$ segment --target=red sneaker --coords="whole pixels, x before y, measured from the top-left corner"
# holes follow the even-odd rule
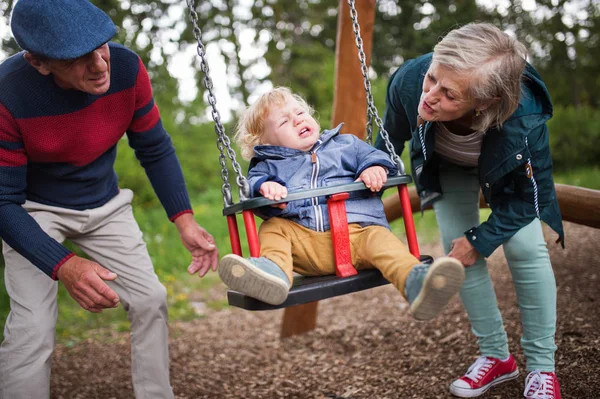
[[[555,373],[553,372],[545,372],[536,371],[529,373],[526,379],[524,395],[526,399],[561,399],[560,389],[560,385]]]
[[[470,398],[480,396],[493,386],[505,381],[511,380],[517,378],[519,373],[514,357],[510,355],[509,359],[504,362],[496,358],[481,356],[470,367],[465,375],[459,379],[455,380],[450,386],[450,393],[461,398]]]

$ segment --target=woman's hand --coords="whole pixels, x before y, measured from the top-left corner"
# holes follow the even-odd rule
[[[373,192],[379,192],[387,180],[387,173],[386,169],[381,166],[371,166],[362,172],[359,177],[356,181],[362,181],[368,189],[369,188]]]
[[[458,260],[466,267],[472,266],[480,255],[478,251],[473,247],[466,237],[463,236],[452,241],[451,252],[447,255]]]
[[[267,181],[261,184],[259,191],[261,195],[270,200],[278,201],[287,197],[288,192],[286,187],[276,182],[272,181]],[[271,205],[281,209],[285,209],[288,204],[284,203]]]

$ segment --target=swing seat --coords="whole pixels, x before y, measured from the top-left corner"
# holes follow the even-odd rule
[[[350,197],[350,193],[358,191],[370,192],[361,181],[344,185],[317,188],[289,194],[283,201],[272,201],[262,198],[244,199],[237,204],[232,201],[225,156],[230,158],[237,175],[236,181],[241,192],[249,189],[242,173],[229,139],[221,122],[212,88],[213,84],[209,75],[199,26],[197,13],[194,8],[194,1],[187,1],[190,19],[194,28],[193,34],[198,43],[197,52],[202,62],[202,70],[205,75],[203,82],[209,94],[209,103],[212,107],[212,117],[215,123],[222,168],[221,175],[223,182],[222,190],[225,206],[222,213],[227,219],[232,253],[243,257],[236,215],[242,213],[251,257],[258,257],[260,253],[260,245],[252,209],[308,198],[326,196],[331,224],[332,243],[336,267],[336,276],[304,277],[294,279],[294,285],[286,301],[278,306],[272,306],[232,291],[228,292],[229,304],[250,310],[266,310],[298,305],[379,286],[388,283],[377,270],[367,270],[358,272],[351,263],[351,259],[348,226],[344,201]],[[379,128],[387,148],[401,175],[389,178],[383,188],[398,186],[398,190],[406,232],[407,244],[410,253],[418,259],[423,259],[419,251],[407,186],[413,179],[404,173],[404,166],[399,156],[395,154],[394,149],[373,102],[368,74],[363,71],[364,83],[368,102],[367,141],[371,141],[371,127],[373,119]],[[358,51],[358,58],[364,71],[368,69],[365,60],[354,3],[349,1]]]
[[[344,278],[340,278],[334,275],[319,276],[313,277],[295,276],[292,287],[285,302],[279,305],[271,305],[236,291],[228,290],[227,295],[229,305],[252,311],[274,310],[309,303],[385,285],[389,283],[377,269],[358,270],[358,274]],[[420,257],[422,263],[432,263],[434,258],[424,255]]]
[[[361,181],[342,185],[322,187],[288,194],[286,199],[279,201],[272,201],[262,197],[245,200],[225,208],[222,213],[227,216],[233,252],[241,256],[241,248],[235,215],[239,212],[243,214],[251,255],[255,257],[259,256],[260,247],[254,217],[252,210],[259,207],[296,200],[324,196],[328,198],[328,207],[330,215],[333,250],[336,264],[336,275],[318,276],[314,277],[296,276],[286,301],[279,305],[271,305],[232,290],[227,292],[229,305],[249,310],[271,310],[304,304],[384,285],[389,283],[377,269],[371,269],[358,271],[352,266],[345,206],[345,200],[349,198],[351,192],[363,192],[369,195],[376,195],[369,191]],[[406,205],[404,210],[405,224],[410,252],[423,262],[429,263],[433,261],[432,257],[420,255],[416,240],[406,185],[413,180],[407,175],[389,177],[383,189],[398,186],[402,203]]]

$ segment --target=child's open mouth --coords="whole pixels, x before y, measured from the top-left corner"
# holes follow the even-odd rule
[[[303,137],[307,136],[310,132],[311,131],[307,128],[302,128],[304,129],[301,129],[299,136],[302,137]]]

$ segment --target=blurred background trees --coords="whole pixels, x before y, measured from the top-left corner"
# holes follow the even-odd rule
[[[554,141],[581,141],[589,144],[589,139],[574,138],[573,122],[579,125],[577,135],[590,135],[598,143],[597,129],[586,118],[596,119],[600,102],[596,93],[600,92],[600,3],[592,0],[518,0],[507,2],[487,2],[472,0],[378,0],[371,70],[377,103],[383,112],[383,89],[390,74],[405,60],[429,52],[444,33],[457,26],[473,21],[487,21],[516,35],[530,49],[530,61],[538,70],[548,86],[556,108],[556,122],[552,134]],[[212,77],[217,87],[217,105],[226,120],[235,122],[235,114],[258,93],[273,85],[286,85],[303,95],[319,111],[322,125],[327,126],[331,116],[338,0],[197,0],[196,5]],[[119,30],[116,40],[138,52],[148,66],[162,115],[176,136],[194,135],[198,125],[207,122],[206,104],[201,100],[204,90],[188,14],[185,2],[174,0],[153,1],[133,0],[91,0],[112,17]],[[576,156],[591,149],[577,146],[572,155],[554,154],[559,166],[566,166],[569,162],[586,163],[585,159],[598,159],[598,153]],[[18,48],[6,30],[2,36],[4,57],[17,52]],[[8,0],[0,6],[1,14],[7,22],[14,0]],[[211,142],[214,138],[202,137],[191,142]],[[193,79],[180,79],[181,71],[186,71]],[[206,166],[196,159],[194,168]]]

